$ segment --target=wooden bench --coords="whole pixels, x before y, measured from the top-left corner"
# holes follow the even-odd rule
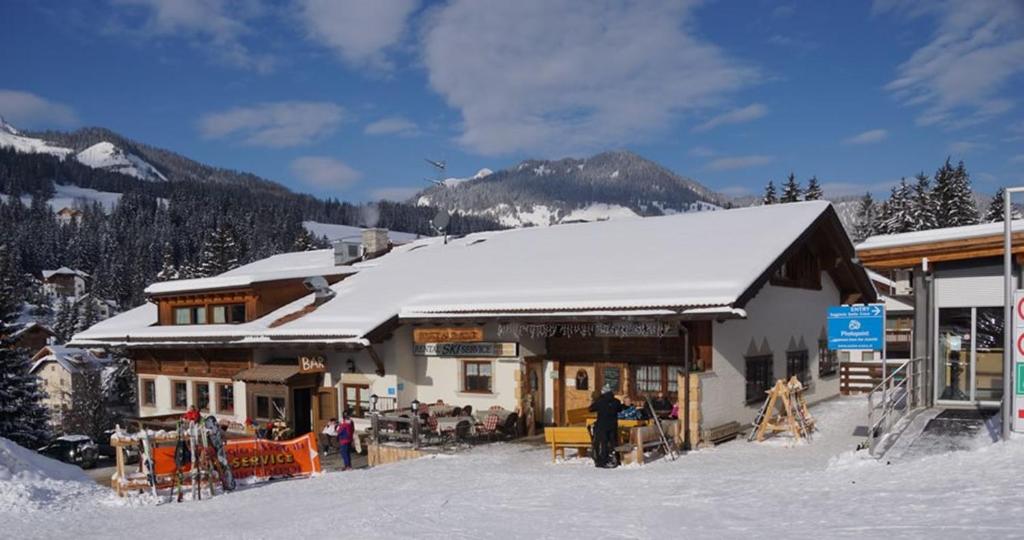
[[[577,450],[577,455],[584,456],[591,447],[592,443],[591,437],[588,429],[584,426],[569,426],[565,427],[549,427],[545,428],[545,442],[551,446],[553,462],[557,461],[559,455],[565,460],[565,448],[573,448]]]
[[[571,409],[566,411],[567,424],[572,426],[585,424],[588,420],[592,420],[596,418],[596,413],[590,412],[588,408],[579,408],[577,409]]]
[[[644,464],[644,452],[652,450],[662,446],[660,434],[656,426],[650,423],[646,425],[640,425],[629,430],[629,442],[618,447],[615,449],[622,455],[624,464],[635,463]],[[661,420],[662,428],[665,432],[670,444],[675,444],[671,434],[675,431],[675,421],[669,421]]]
[[[735,420],[721,425],[712,427],[703,431],[701,439],[710,445],[714,445],[731,440],[740,436],[743,430],[741,424]]]

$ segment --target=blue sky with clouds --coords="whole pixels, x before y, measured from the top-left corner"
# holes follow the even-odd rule
[[[446,159],[452,176],[469,176],[482,167],[501,169],[525,158],[584,156],[606,149],[627,148],[730,195],[759,192],[768,179],[780,180],[792,170],[803,179],[816,174],[831,195],[884,191],[901,176],[933,170],[948,156],[965,160],[979,191],[1024,183],[1024,3],[1018,0],[827,2],[708,1],[650,2],[533,0],[424,2],[416,0],[87,0],[73,2],[5,0],[0,5],[5,32],[0,33],[0,113],[18,127],[67,129],[95,124],[218,166],[253,172],[305,192],[351,200],[406,197],[426,185],[424,178],[432,175],[422,158]]]

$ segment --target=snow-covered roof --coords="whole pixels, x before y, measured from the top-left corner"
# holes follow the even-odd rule
[[[871,281],[874,282],[879,283],[888,287],[894,287],[896,282],[872,270],[868,269],[867,273]]]
[[[68,268],[63,266],[55,270],[43,270],[41,273],[44,279],[49,279],[54,276],[61,275],[65,275],[78,276],[84,278],[90,277],[89,275],[82,271]]]
[[[356,271],[350,266],[335,266],[333,249],[318,250],[280,254],[247,264],[214,277],[177,280],[155,283],[145,289],[146,294],[154,295],[245,287],[258,283],[288,279],[296,279],[314,276],[332,276],[352,274]]]
[[[904,233],[871,236],[855,247],[858,251],[875,249],[899,247],[940,242],[972,239],[1000,235],[1004,233],[1004,224],[999,222],[974,225],[944,228]],[[1014,220],[1012,224],[1012,229],[1015,233],[1024,231],[1024,220]]]
[[[271,323],[311,305],[314,296],[308,295],[256,321],[238,325],[153,326],[158,316],[152,303],[100,323],[73,338],[75,343],[116,339],[123,343],[138,339],[159,341],[229,339],[237,343],[263,343],[296,339],[334,339],[350,343],[364,342],[366,335],[393,318],[421,318],[441,316],[542,313],[559,315],[649,313],[673,314],[692,313],[713,316],[743,316],[741,298],[796,240],[829,209],[829,203],[817,201],[637,219],[563,225],[472,234],[443,243],[441,238],[426,238],[395,248],[385,256],[353,265],[358,273],[331,286],[337,296],[307,314],[276,326]]]
[[[360,242],[363,229],[359,227],[346,225],[322,223],[311,221],[303,221],[302,225],[309,233],[317,237],[326,237],[328,241],[345,240]],[[418,239],[421,235],[388,230],[388,237],[391,243],[396,244],[404,244]]]
[[[59,345],[49,345],[41,349],[33,358],[30,373],[34,372],[41,366],[49,362],[56,362],[68,372],[75,373],[81,370],[100,369],[109,365],[112,361],[107,358],[101,358],[88,349],[63,346]]]

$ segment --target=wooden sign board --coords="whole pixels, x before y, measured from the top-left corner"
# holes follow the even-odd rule
[[[315,356],[302,356],[298,357],[299,371],[301,373],[322,373],[326,371],[326,359],[321,355],[317,355]]]
[[[469,357],[518,357],[518,342],[479,342],[477,343],[434,343],[416,344],[413,348],[413,354],[417,356]]]
[[[413,333],[414,343],[418,344],[433,343],[478,342],[484,339],[483,327],[454,327],[452,328],[414,328]]]

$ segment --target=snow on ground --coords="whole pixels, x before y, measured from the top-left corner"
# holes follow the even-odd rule
[[[7,524],[11,524],[15,517],[22,519],[33,519],[27,514],[56,507],[70,511],[80,507],[90,508],[103,501],[112,501],[113,492],[96,484],[78,466],[68,465],[26,449],[5,438],[0,437],[0,536],[7,536]]]
[[[50,154],[62,158],[73,152],[71,149],[55,146],[41,139],[23,136],[16,130],[8,124],[4,123],[0,118],[0,147],[7,147],[21,153],[41,153]]]
[[[588,206],[576,209],[561,219],[562,222],[585,221],[597,221],[613,219],[632,218],[640,217],[631,209],[617,204],[597,203],[593,203]]]
[[[792,446],[781,438],[760,444],[737,441],[692,453],[673,462],[665,460],[613,470],[595,469],[588,460],[574,459],[552,465],[548,448],[523,444],[494,444],[455,456],[436,457],[351,472],[328,473],[312,479],[270,483],[198,502],[137,507],[113,506],[106,500],[71,507],[59,500],[50,513],[14,514],[0,510],[0,527],[11,538],[50,538],[73,534],[77,538],[119,538],[144,534],[150,538],[212,537],[225,538],[278,538],[295,536],[373,538],[753,538],[773,536],[831,538],[946,538],[1015,536],[1024,531],[1024,515],[1010,510],[1024,508],[1024,490],[1019,489],[1020,464],[1024,458],[1024,439],[888,465],[852,452],[860,440],[852,435],[855,426],[865,424],[863,398],[843,398],[812,408],[821,429],[811,444]]]

